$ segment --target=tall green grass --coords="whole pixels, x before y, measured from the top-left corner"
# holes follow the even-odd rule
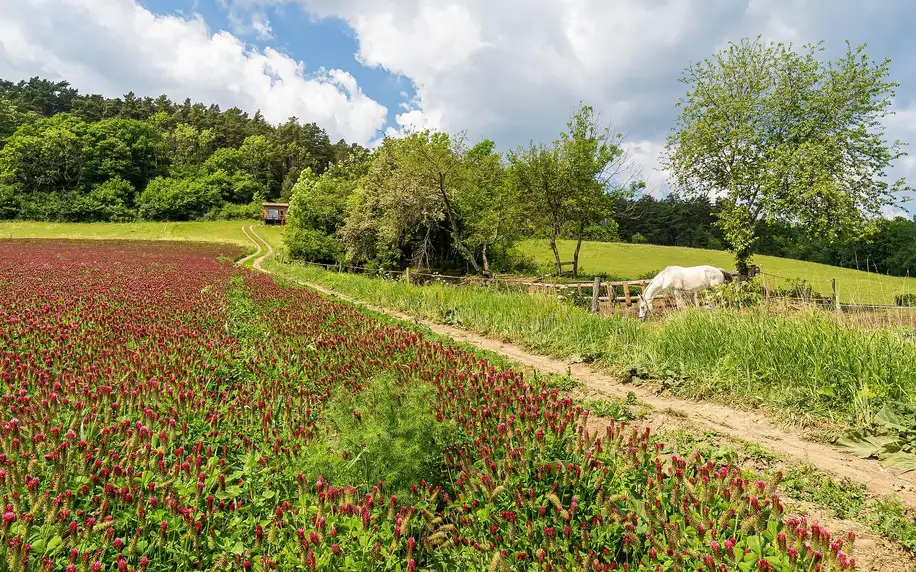
[[[649,378],[665,379],[678,394],[769,408],[789,421],[806,422],[813,416],[851,425],[871,418],[877,404],[886,400],[916,401],[916,344],[894,329],[865,329],[843,325],[828,313],[815,311],[798,314],[770,314],[763,310],[710,312],[700,309],[673,313],[661,320],[644,323],[622,316],[598,316],[556,299],[516,292],[438,284],[420,286],[350,274],[338,274],[313,267],[269,262],[269,268],[284,277],[317,283],[349,296],[439,322],[461,326],[489,337],[515,342],[532,351],[565,359],[575,356],[619,374],[634,369]]]

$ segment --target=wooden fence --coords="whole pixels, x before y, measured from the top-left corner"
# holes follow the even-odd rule
[[[590,308],[592,312],[611,311],[615,312],[621,309],[627,309],[639,303],[639,295],[648,284],[650,280],[612,281],[605,281],[595,278],[593,282],[557,283],[525,282],[517,283],[521,286],[527,287],[529,293],[568,297],[575,295],[579,298],[591,298]],[[653,307],[663,307],[669,304],[665,298],[658,298],[653,301]]]

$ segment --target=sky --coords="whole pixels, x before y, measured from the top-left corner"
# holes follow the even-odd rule
[[[0,79],[17,80],[35,76],[66,80],[83,93],[158,95],[236,106],[276,123],[293,116],[322,125],[331,137],[371,145],[406,128],[429,127],[453,133],[465,131],[470,140],[493,139],[501,150],[557,137],[578,101],[589,104],[625,136],[632,171],[647,182],[649,193],[664,195],[667,176],[659,167],[659,154],[678,114],[675,105],[686,89],[677,79],[685,67],[723,48],[728,41],[761,34],[764,39],[802,44],[824,40],[825,57],[836,57],[846,49],[845,41],[867,45],[872,59],[891,58],[892,79],[900,83],[893,107],[895,114],[885,120],[889,138],[916,145],[916,34],[916,4],[902,0],[863,2],[859,0],[0,0]],[[908,149],[912,155],[897,161],[887,174],[893,179],[904,176],[916,185],[916,148]]]

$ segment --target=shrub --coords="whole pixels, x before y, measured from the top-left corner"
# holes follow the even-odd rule
[[[291,258],[310,262],[329,263],[335,263],[343,257],[344,249],[340,242],[318,230],[303,228],[296,228],[288,227],[284,235],[284,243]]]
[[[66,202],[62,206],[61,218],[68,221],[79,222],[123,222],[133,220],[135,216],[134,211],[127,204],[134,193],[134,188],[129,182],[119,177],[114,177],[93,188],[90,192],[77,196],[70,202]]]
[[[342,390],[326,405],[324,439],[316,439],[306,454],[302,473],[320,475],[332,482],[346,482],[367,492],[380,482],[384,482],[388,491],[401,496],[407,495],[412,485],[422,482],[445,483],[448,477],[443,470],[443,451],[460,440],[461,434],[453,422],[437,421],[433,409],[435,394],[430,385],[399,383],[390,373],[371,378],[363,390],[355,394]]]
[[[153,180],[140,195],[137,201],[138,205],[138,215],[145,220],[190,220],[200,218],[213,208],[223,203],[218,188],[193,179],[177,179],[160,177]]]
[[[257,220],[261,218],[262,214],[262,208],[258,201],[246,204],[241,204],[227,203],[220,206],[211,208],[204,217],[204,220]]]

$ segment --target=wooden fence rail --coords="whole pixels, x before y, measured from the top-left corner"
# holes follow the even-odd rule
[[[556,296],[570,295],[574,293],[581,298],[588,296],[592,298],[591,311],[596,313],[600,310],[601,302],[608,303],[613,307],[621,305],[628,308],[639,303],[639,294],[648,284],[650,280],[613,281],[603,282],[597,277],[594,282],[557,283],[523,282],[517,284],[527,288],[530,294],[538,294],[538,293]],[[667,302],[662,299],[658,299],[653,302],[654,307],[663,307]],[[631,287],[639,287],[639,292],[631,290]],[[622,291],[622,295],[618,295],[617,291],[619,287]]]

